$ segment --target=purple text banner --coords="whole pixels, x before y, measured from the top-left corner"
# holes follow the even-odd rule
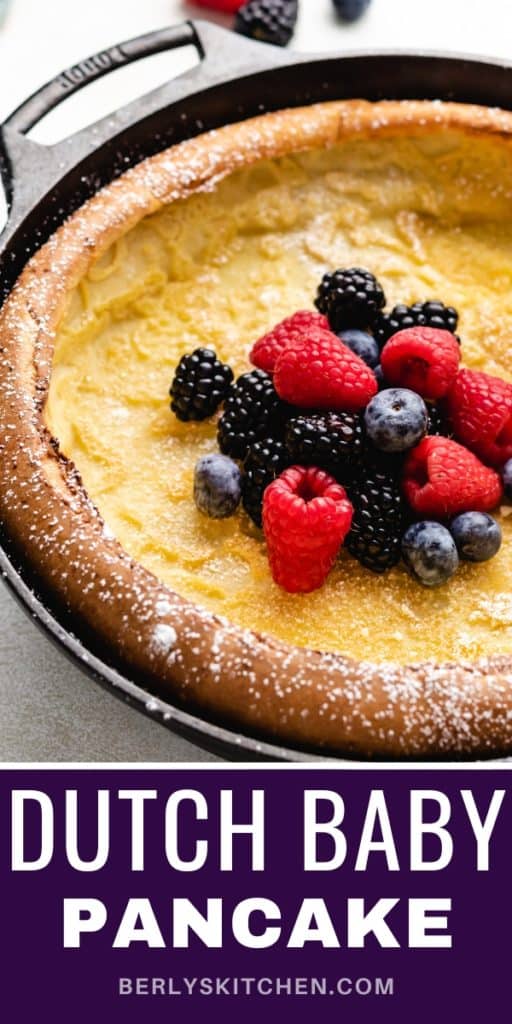
[[[114,1021],[197,1021],[209,1015],[226,1022],[281,1021],[287,1014],[298,1024],[316,1014],[321,1022],[426,1022],[462,1019],[469,1023],[502,1018],[509,1004],[512,835],[512,775],[506,770],[333,769],[44,769],[2,770],[0,776],[0,863],[2,898],[0,1014],[5,1021]]]

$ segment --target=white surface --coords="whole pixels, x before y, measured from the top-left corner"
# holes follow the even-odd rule
[[[3,587],[0,591],[0,760],[165,761],[215,760],[122,704],[96,686],[64,658],[16,607]],[[14,0],[0,36],[0,118],[4,118],[20,101],[58,71],[84,57],[120,40],[193,16],[205,17],[205,11],[181,0]],[[376,47],[449,50],[512,58],[512,4],[507,0],[375,0],[365,18],[352,27],[341,26],[334,17],[330,0],[302,0],[300,22],[294,44],[300,50],[350,50]],[[105,78],[66,103],[35,136],[42,141],[61,137],[117,107],[183,69],[190,61],[190,55],[166,54]]]

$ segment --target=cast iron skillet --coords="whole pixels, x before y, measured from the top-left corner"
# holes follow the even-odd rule
[[[347,98],[388,99],[414,98],[454,100],[512,109],[512,64],[436,54],[379,53],[349,55],[298,55],[244,39],[201,20],[166,28],[114,46],[85,60],[57,76],[22,104],[0,127],[0,169],[9,211],[7,224],[0,240],[0,279],[3,298],[7,295],[28,259],[64,219],[100,187],[143,158],[201,132],[271,110],[326,100]],[[199,745],[230,759],[296,761],[326,760],[318,754],[269,744],[249,735],[238,735],[218,722],[198,717],[148,692],[143,680],[129,676],[67,610],[57,605],[55,598],[24,564],[22,553],[15,551],[0,524],[0,571],[17,598],[39,626],[97,681],[128,702]],[[44,147],[28,139],[25,134],[54,107],[83,86],[117,68],[155,53],[193,45],[200,60],[195,68],[55,146]]]

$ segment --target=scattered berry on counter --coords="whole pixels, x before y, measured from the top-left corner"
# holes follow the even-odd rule
[[[385,572],[397,564],[401,556],[401,543],[404,527],[404,508],[399,481],[394,474],[388,473],[385,469],[363,464],[347,486],[347,492],[354,508],[354,512],[351,529],[345,542],[348,550],[363,566],[377,573]]]
[[[447,398],[447,415],[455,437],[487,463],[494,466],[501,466],[512,457],[512,384],[480,371],[462,369],[458,374]]]
[[[283,351],[278,358],[275,367],[274,380],[276,391],[283,400],[301,408],[353,411],[363,408],[377,391],[377,383],[374,374],[368,366],[330,332],[315,327],[304,338]]]
[[[203,456],[196,464],[194,475],[194,498],[197,508],[203,513],[212,518],[219,519],[230,517],[234,514],[240,502],[242,493],[242,479],[240,470],[236,463],[226,456],[217,453]]]
[[[380,357],[379,347],[373,336],[369,333],[356,328],[348,329],[340,332],[339,336],[340,340],[366,363],[370,367],[375,369],[379,363]]]
[[[243,459],[252,443],[270,436],[277,437],[282,436],[289,411],[276,392],[271,377],[262,370],[255,370],[240,376],[232,387],[224,405],[224,410],[218,425],[218,443],[222,452],[234,458]]]
[[[402,542],[402,553],[404,561],[414,578],[426,586],[435,587],[445,583],[456,573],[459,563],[457,549],[453,538],[447,528],[438,522],[430,521],[422,521],[411,525],[405,532]]]
[[[292,464],[287,448],[283,442],[272,438],[267,438],[252,445],[249,449],[243,467],[242,498],[243,507],[258,528],[262,526],[262,510],[264,493],[269,484]]]
[[[492,559],[500,549],[502,541],[502,531],[496,520],[486,513],[470,511],[459,515],[450,523],[450,531],[455,541],[459,555],[464,560],[474,562],[482,562]]]
[[[294,33],[298,16],[298,0],[249,0],[237,11],[234,27],[236,32],[256,40],[284,47],[289,43]]]
[[[317,468],[296,466],[286,470],[265,489],[263,505],[263,524],[272,575],[276,583],[291,593],[308,592],[316,589],[322,585],[334,563],[351,524],[352,508],[345,491],[331,476]]]
[[[376,448],[388,453],[407,451],[419,442],[426,434],[429,420],[426,404],[416,392],[403,388],[388,388],[377,394],[369,403],[365,411],[364,418],[367,435]]]
[[[363,432],[360,414],[344,412],[336,413],[312,413],[290,419],[287,425],[285,437],[287,449],[292,460],[304,465],[314,465],[327,470],[338,479],[343,473],[344,469],[356,463],[362,454],[363,446]]]
[[[245,0],[193,0],[196,5],[208,8],[214,10],[227,13],[234,13],[241,7]]]
[[[434,300],[423,302],[418,302],[410,306],[398,304],[388,313],[379,314],[374,327],[375,336],[381,348],[392,335],[400,331],[412,327],[425,326],[438,329],[448,330],[455,335],[459,318],[457,310],[452,307],[447,307],[442,302]]]
[[[507,460],[507,461],[502,468],[501,472],[504,489],[505,496],[510,500],[512,499],[512,458]]]
[[[332,0],[337,13],[342,20],[349,23],[354,22],[361,18],[368,8],[370,4],[371,0]]]
[[[318,289],[315,304],[319,312],[327,316],[332,330],[337,334],[348,328],[371,329],[379,313],[385,304],[385,296],[381,286],[373,274],[363,268],[340,269],[324,275]]]
[[[276,361],[281,352],[299,339],[303,338],[313,328],[318,328],[329,330],[328,322],[326,317],[313,311],[299,311],[280,323],[255,343],[250,351],[250,360],[254,365],[270,374],[274,372]]]
[[[213,415],[228,393],[233,377],[232,369],[218,360],[213,349],[199,348],[190,354],[183,356],[178,364],[170,390],[171,402],[170,408],[181,421],[203,420]]]
[[[470,451],[451,439],[440,437],[426,437],[409,453],[404,466],[403,486],[405,497],[417,515],[443,519],[468,511],[491,511],[500,503],[503,489],[500,477],[495,471],[486,466]]]
[[[381,353],[381,364],[387,380],[393,385],[409,388],[428,400],[435,401],[445,396],[456,378],[460,360],[460,348],[453,334],[447,331],[428,327],[417,327],[400,331],[387,341]]]

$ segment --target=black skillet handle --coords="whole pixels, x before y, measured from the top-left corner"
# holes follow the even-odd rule
[[[89,57],[62,72],[43,86],[19,106],[5,121],[1,127],[0,170],[9,211],[11,211],[16,191],[24,207],[32,196],[33,191],[26,179],[26,168],[33,168],[35,159],[44,178],[45,168],[51,173],[61,146],[41,146],[25,138],[26,133],[45,116],[67,98],[89,84],[116,69],[157,53],[193,45],[203,60],[204,52],[198,35],[192,23],[186,22],[180,25],[167,27],[116,45]]]
[[[123,66],[155,54],[192,45],[196,47],[202,59],[204,55],[200,39],[191,21],[178,25],[164,28],[110,47],[79,62],[61,73],[47,83],[20,105],[4,122],[4,126],[24,135],[38,122],[65,99],[94,81]]]
[[[0,127],[0,171],[10,216],[8,226],[12,229],[22,216],[69,167],[111,135],[112,117],[104,119],[63,141],[52,146],[43,146],[27,138],[26,133],[48,113],[75,92],[116,69],[151,55],[192,45],[200,57],[199,65],[180,77],[149,93],[144,99],[145,112],[164,109],[179,93],[183,95],[244,73],[250,64],[253,71],[276,66],[284,59],[277,48],[247,40],[206,21],[188,22],[164,28],[113,46],[80,62],[58,75],[30,97],[13,112]],[[115,114],[120,124],[124,118],[129,119],[131,107],[127,106]]]

